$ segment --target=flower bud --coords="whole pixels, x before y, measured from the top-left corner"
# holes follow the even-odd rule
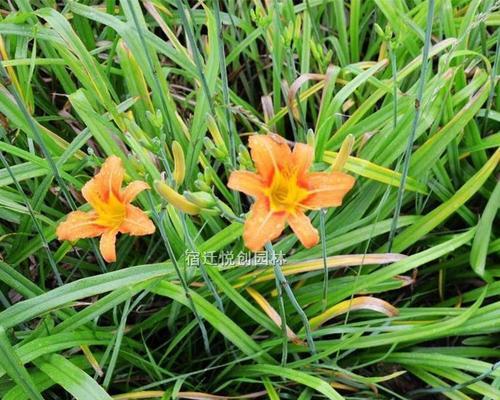
[[[163,116],[160,110],[156,110],[156,113],[154,114],[147,110],[146,112],[146,116],[149,121],[150,121],[152,125],[158,129],[161,129],[163,126]]]
[[[165,183],[165,182],[156,180],[154,183],[154,186],[158,194],[171,204],[176,208],[188,214],[193,215],[199,214],[201,210],[199,206],[189,201]]]
[[[215,148],[215,145],[211,139],[205,136],[203,139],[203,143],[207,151],[211,153]]]
[[[385,33],[381,27],[376,22],[374,25],[375,32],[383,39],[385,39]]]
[[[211,186],[213,181],[213,169],[211,168],[206,167],[204,170],[203,175],[204,182],[209,186]]]
[[[177,185],[181,185],[185,177],[186,168],[185,161],[184,153],[182,147],[179,142],[174,140],[172,144],[172,150],[174,162],[173,178]]]
[[[238,150],[238,160],[241,166],[245,168],[246,169],[252,169],[253,167],[253,163],[250,154],[248,150],[244,145],[240,144]]]
[[[208,129],[210,133],[211,134],[216,147],[227,152],[226,144],[225,143],[215,120],[211,115],[208,115],[207,124]]]
[[[210,186],[207,185],[203,180],[197,179],[194,183],[196,187],[197,188],[202,191],[206,191],[210,190]]]
[[[216,203],[215,199],[214,198],[211,194],[204,191],[193,192],[185,191],[183,194],[185,198],[189,201],[202,208],[209,208],[213,207]]]
[[[333,171],[341,171],[344,167],[344,166],[348,159],[351,153],[355,140],[353,135],[349,134],[344,140],[342,144],[338,154],[333,165]]]
[[[138,160],[136,156],[132,156],[128,160],[133,170],[142,175],[146,173],[146,171],[143,163],[142,163]]]
[[[220,211],[218,209],[212,208],[203,208],[201,211],[202,214],[210,216],[218,216],[220,215]]]
[[[223,214],[231,218],[237,218],[236,214],[234,212],[228,205],[221,201],[218,201],[217,204],[218,208],[220,209]]]
[[[306,136],[306,143],[313,148],[315,148],[315,140],[316,140],[314,131],[312,129],[308,129]]]

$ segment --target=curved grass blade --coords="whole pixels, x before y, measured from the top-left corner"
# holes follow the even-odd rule
[[[112,400],[112,397],[106,393],[104,389],[93,379],[82,370],[64,357],[56,354],[45,357],[39,360],[35,361],[35,365],[55,382],[62,386],[68,392],[78,400]]]
[[[40,392],[35,385],[28,372],[22,363],[13,347],[11,345],[4,328],[0,325],[0,365],[14,381],[21,387],[31,400],[44,400]]]

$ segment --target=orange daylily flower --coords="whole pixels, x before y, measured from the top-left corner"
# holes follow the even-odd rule
[[[284,229],[286,221],[306,248],[311,248],[319,242],[319,235],[304,211],[341,205],[343,198],[355,183],[355,178],[342,172],[309,172],[315,152],[311,146],[300,143],[296,143],[292,152],[286,141],[275,133],[271,135],[254,135],[249,138],[249,145],[257,173],[241,170],[230,173],[228,187],[254,197],[256,201],[251,207],[250,214],[245,223],[243,235],[245,244],[251,251],[261,250],[265,243],[278,237]]]
[[[100,251],[105,261],[112,262],[116,260],[115,242],[118,233],[127,233],[132,236],[140,236],[152,234],[155,230],[154,224],[142,210],[130,204],[140,192],[151,187],[143,181],[133,181],[126,187],[122,189],[124,173],[121,159],[115,156],[110,156],[104,163],[99,173],[82,187],[82,195],[94,210],[89,212],[75,211],[71,212],[66,220],[58,225],[56,233],[59,240],[73,240],[101,236],[100,243]]]

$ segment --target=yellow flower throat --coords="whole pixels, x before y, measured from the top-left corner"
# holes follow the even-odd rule
[[[271,184],[263,193],[270,199],[270,207],[272,211],[277,212],[285,211],[293,214],[298,209],[299,205],[309,194],[308,190],[298,185],[298,175],[296,169],[286,169],[282,171],[276,168],[275,170]]]
[[[97,204],[93,204],[94,208],[98,215],[96,222],[99,225],[110,228],[115,229],[119,228],[123,223],[125,219],[126,215],[126,209],[125,204],[118,199],[113,193],[110,193],[108,200],[106,201],[99,200]]]

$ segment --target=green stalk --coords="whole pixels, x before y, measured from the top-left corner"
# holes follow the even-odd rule
[[[148,192],[147,194],[152,212],[153,219],[155,220],[158,227],[165,247],[174,267],[176,273],[181,283],[185,295],[189,302],[192,311],[198,323],[203,339],[205,350],[209,356],[211,353],[207,331],[203,321],[199,315],[196,308],[190,293],[185,277],[180,270],[179,264],[164,228],[164,214],[162,211],[162,216],[157,212],[151,193]]]
[[[281,365],[284,366],[286,365],[288,356],[288,337],[287,332],[286,313],[284,303],[283,288],[278,278],[278,274],[275,273],[275,281],[277,292],[278,298],[279,312],[281,320],[282,340],[282,344]],[[275,253],[271,243],[270,242],[265,245],[268,254],[271,258],[273,267],[275,270],[281,268],[277,264]]]
[[[500,361],[499,360],[488,369],[481,374],[474,378],[468,380],[462,383],[458,383],[454,385],[447,387],[441,387],[426,389],[421,389],[413,390],[407,394],[412,398],[428,397],[431,394],[447,393],[448,392],[457,391],[468,388],[471,385],[477,382],[480,382],[487,378],[495,372],[500,366]]]
[[[396,129],[397,123],[398,103],[397,94],[398,90],[397,81],[397,70],[396,55],[393,48],[391,38],[388,41],[388,50],[391,66],[393,86],[393,128]]]
[[[185,7],[183,0],[176,0],[177,5],[182,23],[185,33],[193,51],[193,56],[194,60],[197,70],[199,78],[208,101],[211,112],[214,117],[216,116],[214,107],[210,91],[204,74],[201,56],[192,30],[185,13],[186,12]]]
[[[323,313],[327,308],[328,291],[328,284],[329,276],[327,262],[326,236],[325,221],[326,209],[321,209],[319,212],[320,225],[321,245],[323,264],[323,287],[322,308]]]
[[[32,220],[36,230],[40,237],[42,242],[42,246],[48,258],[49,264],[54,274],[56,280],[59,286],[63,286],[63,282],[55,261],[50,250],[48,242],[43,232],[43,230],[36,216],[31,204],[22,187],[18,181],[2,151],[0,151],[0,160],[4,166],[11,178],[14,183],[18,192],[21,196],[30,216]]]
[[[487,102],[486,109],[484,116],[482,131],[483,135],[487,135],[487,128],[489,115],[492,105],[495,92],[495,80],[498,75],[500,60],[500,29],[497,32],[497,37],[495,55],[494,61],[491,70],[490,74],[491,84],[491,88]]]
[[[106,372],[103,382],[102,386],[107,390],[110,384],[120,351],[121,346],[126,323],[130,308],[131,298],[129,297],[126,301],[123,310],[122,315],[118,329],[114,338],[114,347],[111,356]]]
[[[393,242],[395,235],[401,210],[409,168],[412,152],[413,145],[421,112],[421,103],[423,96],[424,87],[427,68],[429,63],[428,59],[430,46],[431,42],[432,26],[434,11],[434,0],[429,0],[426,27],[424,46],[422,58],[422,62],[415,103],[415,114],[412,125],[411,131],[405,151],[403,161],[403,168],[397,196],[396,205],[388,241],[388,252],[391,251]]]
[[[268,253],[271,257],[273,261],[273,267],[275,275],[278,285],[284,288],[286,294],[295,309],[299,315],[305,329],[305,333],[310,352],[313,356],[316,352],[315,346],[308,318],[304,311],[301,307],[296,298],[285,276],[282,271],[281,267],[276,261],[274,250],[271,243],[267,242],[265,247]],[[283,317],[282,319],[282,326],[283,324]],[[285,331],[286,329],[286,322],[285,324]],[[286,330],[285,333],[286,336]]]
[[[233,119],[229,111],[230,107],[230,102],[228,88],[229,87],[226,67],[226,59],[223,40],[222,24],[220,14],[220,6],[218,0],[214,0],[215,18],[217,26],[218,36],[218,46],[220,69],[224,109],[224,113],[226,118],[229,138],[229,149],[232,169],[236,169],[237,161],[237,156],[235,138],[237,132],[233,122]],[[241,214],[241,199],[238,191],[232,191],[236,201],[236,212]]]

